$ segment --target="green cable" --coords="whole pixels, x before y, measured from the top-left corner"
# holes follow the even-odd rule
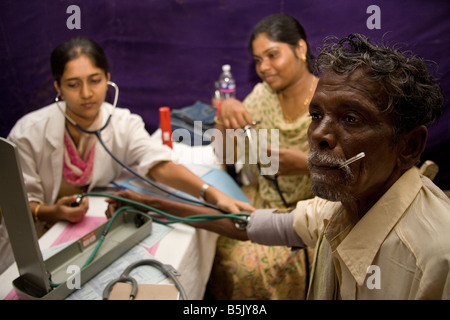
[[[114,195],[98,193],[92,192],[94,193],[87,193],[80,196],[83,197],[87,196],[100,197],[105,197],[110,198],[121,201],[138,206],[144,208],[148,211],[152,211],[164,217],[172,219],[172,221],[161,221],[154,219],[158,223],[168,224],[180,222],[190,223],[197,222],[205,222],[227,218],[230,218],[240,220],[246,222],[250,214],[245,212],[235,213],[222,214],[202,215],[195,215],[187,217],[182,218],[165,212],[155,208],[136,201]]]
[[[81,198],[88,196],[110,198],[128,203],[137,206],[142,207],[148,211],[152,211],[172,220],[165,221],[152,217],[152,220],[158,223],[165,225],[182,222],[183,223],[195,223],[213,221],[226,218],[230,218],[240,220],[246,222],[250,214],[244,212],[233,214],[234,213],[216,215],[212,214],[195,215],[187,217],[179,217],[133,200],[109,194],[94,193],[86,193],[78,196]],[[126,210],[146,215],[146,213],[136,209],[136,208],[129,206],[124,206],[115,211],[113,216],[109,219],[105,228],[95,248],[81,269],[82,270],[88,266],[92,262],[101,246],[114,221],[119,214]],[[50,287],[57,287],[63,283],[53,283],[50,279]]]
[[[90,264],[95,257],[106,236],[108,233],[115,219],[118,215],[119,214],[128,209],[134,209],[131,207],[124,206],[124,207],[119,208],[109,220],[94,250],[86,262],[81,269],[82,270]]]
[[[119,214],[126,210],[131,210],[131,208],[134,212],[134,208],[129,206],[125,206],[120,208],[114,213],[114,214],[108,221],[102,234],[96,246],[91,254],[85,263],[81,268],[80,270],[84,269],[92,262],[101,246],[112,225],[112,224],[116,218]],[[63,283],[53,283],[50,279],[50,283],[49,281],[51,287],[57,287]]]

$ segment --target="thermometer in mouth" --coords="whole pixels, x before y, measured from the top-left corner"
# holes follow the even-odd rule
[[[347,166],[352,163],[365,157],[365,153],[363,151],[355,156],[347,160],[341,165],[340,164],[339,169],[341,169],[346,166]]]

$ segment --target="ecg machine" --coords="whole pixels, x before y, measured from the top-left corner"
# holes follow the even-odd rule
[[[149,236],[152,230],[152,221],[149,216],[143,217],[131,211],[125,211],[120,218],[115,219],[105,240],[99,248],[91,262],[86,265],[86,261],[92,256],[98,242],[106,227],[106,223],[72,243],[62,250],[44,261],[39,245],[36,231],[25,189],[17,148],[12,142],[0,137],[0,205],[20,276],[13,281],[13,286],[21,299],[63,299],[75,290],[67,281],[70,275],[67,271],[70,266],[80,266],[87,265],[79,273],[81,286],[97,274],[140,241]]]

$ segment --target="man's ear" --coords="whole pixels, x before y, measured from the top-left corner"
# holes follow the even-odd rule
[[[416,127],[408,132],[402,134],[400,140],[399,159],[399,166],[405,169],[408,169],[413,166],[417,164],[420,159],[421,154],[422,154],[425,148],[427,139],[427,128],[422,125]]]

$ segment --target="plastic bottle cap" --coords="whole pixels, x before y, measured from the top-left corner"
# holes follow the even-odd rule
[[[225,71],[230,71],[231,68],[229,64],[226,64],[222,66],[222,70]]]

